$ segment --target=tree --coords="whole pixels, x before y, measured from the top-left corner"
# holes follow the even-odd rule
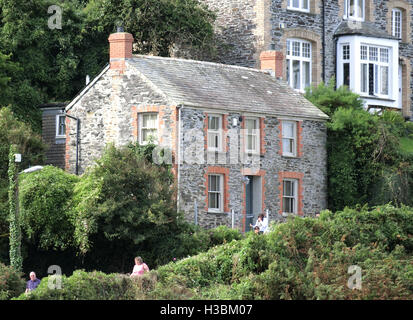
[[[44,250],[64,250],[74,245],[73,240],[75,218],[72,214],[71,205],[75,183],[79,181],[79,177],[68,173],[58,168],[51,166],[46,166],[37,172],[22,174],[19,179],[19,193],[20,221],[22,229],[27,237],[35,247]]]
[[[20,65],[22,69],[14,74],[8,85],[13,94],[11,106],[17,117],[30,123],[35,130],[40,131],[40,113],[37,106],[47,102],[71,100],[85,85],[86,74],[93,77],[99,73],[108,62],[108,36],[115,31],[117,22],[122,21],[126,31],[132,33],[136,41],[135,53],[151,53],[165,56],[170,55],[171,49],[177,45],[187,48],[193,48],[192,52],[204,52],[213,50],[213,30],[212,23],[215,16],[196,0],[92,0],[88,1],[76,0],[33,0],[29,1],[13,0],[0,0],[0,51],[8,56],[11,62]],[[49,14],[47,9],[52,5],[58,5],[62,10],[62,29],[50,29],[48,25]],[[0,61],[0,79],[2,76],[1,65],[3,57]]]
[[[0,234],[3,235],[9,232],[8,216],[10,211],[8,198],[9,186],[9,177],[8,173],[9,167],[9,154],[11,144],[16,146],[16,152],[22,154],[22,160],[20,168],[26,168],[31,165],[42,164],[43,160],[43,154],[45,147],[40,136],[32,131],[29,125],[18,120],[10,109],[6,107],[0,110]],[[8,243],[4,242],[5,237],[0,237],[0,244],[2,250],[0,250],[0,260],[7,261],[8,257],[3,255],[7,250]]]
[[[83,175],[81,180],[75,187],[73,208],[77,216],[76,221],[75,240],[83,254],[91,253],[85,257],[91,259],[102,267],[112,265],[116,270],[123,269],[126,259],[136,255],[138,250],[145,251],[145,243],[154,239],[164,241],[163,237],[172,228],[176,227],[180,217],[176,210],[174,180],[172,173],[167,165],[158,166],[146,160],[147,152],[142,152],[142,147],[138,146],[123,147],[118,149],[110,144],[101,159]],[[117,261],[113,261],[115,256]]]
[[[14,63],[10,61],[10,55],[5,55],[0,52],[0,106],[6,106],[11,103],[12,99],[12,91],[10,87],[11,75],[19,70],[18,66]]]
[[[329,115],[330,119],[327,124],[328,180],[328,202],[331,210],[340,210],[347,206],[367,203],[371,205],[378,205],[387,203],[391,201],[397,204],[412,204],[412,174],[413,170],[411,154],[403,154],[400,143],[402,137],[407,137],[413,130],[404,120],[401,115],[394,112],[384,111],[382,115],[370,113],[363,109],[363,103],[359,96],[351,91],[346,87],[335,88],[334,78],[326,85],[322,83],[317,87],[312,87],[307,90],[305,97]]]

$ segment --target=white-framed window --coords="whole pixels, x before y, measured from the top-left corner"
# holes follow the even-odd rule
[[[65,115],[56,115],[56,137],[57,137],[61,138],[66,137],[66,127],[65,122],[66,118]]]
[[[346,19],[364,21],[365,13],[365,1],[363,0],[344,0],[344,18]]]
[[[158,137],[158,114],[156,113],[141,113],[139,117],[139,126],[140,130],[139,135],[140,139],[139,143],[143,145],[150,142],[155,143],[157,143]]]
[[[245,118],[245,152],[250,153],[259,153],[260,151],[260,128],[259,119],[257,118]]]
[[[208,151],[222,151],[222,129],[223,131],[222,124],[223,120],[222,115],[208,115]]]
[[[402,12],[400,9],[396,8],[395,8],[393,9],[392,10],[392,35],[397,38],[401,39],[402,37]]]
[[[297,126],[295,121],[282,121],[282,152],[283,156],[296,156],[297,152]]]
[[[310,10],[309,1],[311,0],[288,0],[288,3],[287,8],[293,10],[297,10],[307,12],[311,11]]]
[[[350,44],[343,44],[341,47],[342,60],[343,66],[343,85],[345,85],[348,87],[350,87]]]
[[[208,211],[213,212],[223,212],[224,189],[223,183],[224,177],[224,175],[220,174],[209,174],[208,177]]]
[[[287,81],[291,87],[299,91],[303,92],[306,87],[310,86],[311,82],[311,69],[312,71],[311,62],[312,55],[311,52],[311,44],[309,41],[298,39],[287,39],[286,71],[287,77]]]
[[[283,183],[282,212],[285,213],[291,213],[296,214],[297,212],[298,196],[298,180],[294,179],[285,179],[284,178]]]
[[[360,68],[361,76],[360,88],[361,92],[370,95],[389,96],[389,76],[390,72],[389,55],[390,49],[385,47],[381,47],[364,44],[360,46],[360,56],[361,64]]]

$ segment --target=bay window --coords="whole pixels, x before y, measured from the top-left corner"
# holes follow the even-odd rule
[[[291,87],[299,91],[303,92],[306,87],[310,86],[311,82],[311,43],[307,41],[298,39],[288,39],[287,42],[286,69],[287,77],[287,81]]]
[[[350,85],[350,45],[348,44],[343,44],[342,47],[342,52],[343,72],[343,85],[346,85],[348,88]]]
[[[360,55],[361,67],[361,78],[360,88],[361,92],[370,95],[380,95],[389,96],[389,48],[378,47],[378,46],[361,45]]]

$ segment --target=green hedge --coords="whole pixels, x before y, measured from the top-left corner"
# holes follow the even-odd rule
[[[76,270],[71,277],[62,276],[61,281],[61,287],[56,286],[58,283],[55,278],[50,278],[56,276],[51,276],[43,278],[39,286],[28,294],[23,294],[16,298],[16,300],[129,300],[138,298],[140,290],[142,290],[142,279],[131,279],[129,276],[120,274],[107,274],[96,271],[88,273],[82,270]]]
[[[22,295],[17,299],[235,299],[413,299],[413,255],[412,251],[413,225],[413,208],[406,207],[396,208],[390,205],[386,205],[371,209],[364,208],[348,209],[335,213],[323,211],[319,218],[290,217],[287,222],[274,225],[270,233],[264,235],[249,233],[240,240],[233,239],[235,234],[226,238],[232,231],[222,228],[201,233],[205,239],[220,239],[219,242],[225,242],[197,255],[174,261],[155,269],[136,280],[124,275],[77,271],[70,278],[63,277],[63,286],[61,290],[52,290],[47,287],[48,278],[44,279],[39,287],[30,295]],[[350,276],[348,268],[353,265],[360,266],[362,274],[362,290],[351,290],[347,285]]]
[[[413,208],[404,207],[400,209],[387,205],[369,210],[365,208],[343,210],[334,214],[328,211],[322,212],[320,219],[295,217],[285,223],[276,225],[268,235],[249,234],[245,239],[228,243],[193,257],[157,268],[158,280],[153,291],[148,292],[147,297],[154,299],[182,299],[181,292],[186,298],[197,299],[413,299],[413,260],[411,248],[413,235]],[[351,290],[346,286],[350,276],[347,269],[352,265],[358,265],[362,271],[362,290]]]

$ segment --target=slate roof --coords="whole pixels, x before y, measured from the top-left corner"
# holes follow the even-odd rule
[[[249,68],[200,61],[139,55],[135,55],[126,62],[133,67],[142,78],[149,82],[162,93],[171,104],[239,112],[246,112],[282,116],[293,116],[303,118],[320,119],[327,120],[328,116],[297,92],[290,88],[286,82],[275,78],[266,72]]]
[[[333,36],[354,35],[360,35],[369,37],[382,38],[388,39],[399,40],[399,39],[389,34],[385,31],[381,29],[378,25],[372,22],[350,21],[343,21],[338,27],[335,32]]]

